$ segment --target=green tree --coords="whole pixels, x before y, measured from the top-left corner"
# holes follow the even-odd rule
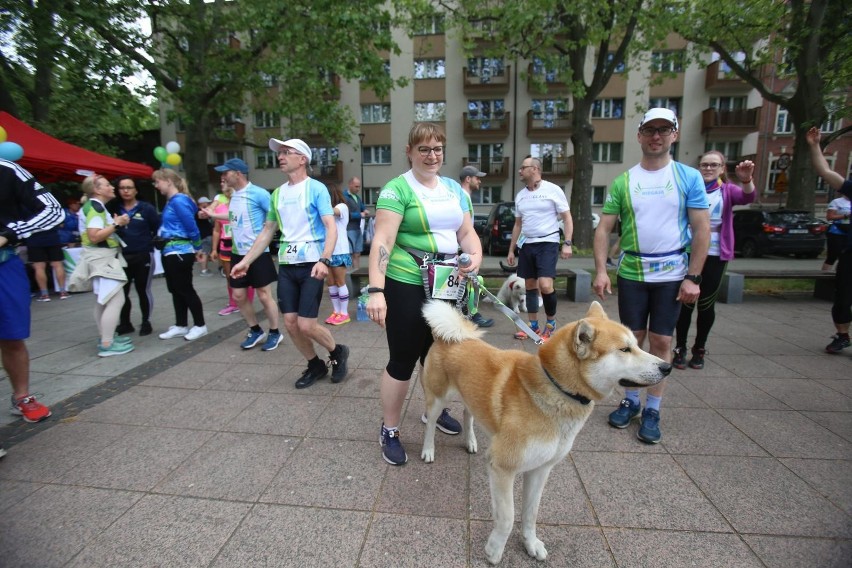
[[[154,77],[161,97],[173,103],[171,119],[178,120],[185,130],[184,165],[191,188],[207,188],[207,153],[210,142],[229,135],[216,128],[222,118],[233,113],[243,117],[257,111],[275,112],[286,120],[287,136],[318,135],[335,144],[349,138],[355,123],[350,111],[338,102],[339,91],[332,78],[360,79],[363,87],[374,89],[381,97],[395,85],[386,69],[383,54],[399,51],[391,37],[389,24],[392,17],[381,0],[342,3],[331,0],[242,0],[238,2],[194,0],[159,0],[150,2],[123,0],[124,10],[116,12],[110,21],[99,17],[96,0],[84,0],[77,3],[77,15],[86,28],[106,41],[115,54],[134,61]],[[124,27],[143,14],[150,18],[153,32],[149,36],[127,33]],[[266,146],[263,140],[235,140],[248,145]]]
[[[763,98],[786,109],[792,120],[795,136],[793,160],[787,172],[789,183],[787,207],[813,211],[816,176],[811,163],[805,134],[809,128],[822,124],[828,116],[829,106],[839,116],[851,116],[849,98],[852,81],[852,38],[849,33],[850,15],[847,3],[834,0],[754,0],[746,4],[732,0],[701,0],[684,4],[684,10],[674,22],[677,31],[700,48],[717,52],[735,74],[755,88]]]
[[[53,0],[0,0],[0,108],[46,132],[68,141],[96,151],[112,151],[102,137],[119,133],[131,134],[156,125],[156,114],[141,101],[142,93],[131,91],[122,81],[136,69],[131,61],[108,53],[101,40],[82,29],[69,9],[70,3]]]
[[[623,67],[637,69],[645,64],[637,54],[644,52],[663,40],[668,32],[658,18],[663,12],[662,3],[654,0],[578,0],[574,2],[554,2],[550,0],[523,0],[519,2],[460,0],[453,2],[440,2],[433,8],[431,3],[424,0],[399,0],[400,11],[413,16],[415,22],[434,9],[447,14],[447,27],[460,31],[465,41],[465,50],[489,56],[535,60],[545,69],[558,71],[558,81],[569,84],[572,130],[571,139],[574,149],[574,179],[570,205],[575,226],[574,235],[575,246],[588,249],[592,246],[591,187],[593,169],[592,150],[594,127],[591,121],[592,106],[616,71]],[[545,86],[540,77],[530,77],[540,88]],[[490,31],[485,38],[480,30],[484,28]]]

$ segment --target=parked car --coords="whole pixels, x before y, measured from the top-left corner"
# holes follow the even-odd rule
[[[822,252],[825,245],[825,234],[828,224],[812,216],[809,212],[790,210],[774,210],[764,211],[752,209],[735,210],[733,219],[735,238],[734,251],[746,258],[754,258],[765,254],[782,255],[791,254],[801,258],[816,258]]]
[[[491,256],[508,253],[509,245],[511,241],[511,236],[515,221],[515,206],[514,202],[503,202],[494,204],[487,218],[483,233],[480,236],[482,247],[484,253]]]
[[[488,215],[475,214],[473,220],[474,227],[477,234],[481,240],[485,232],[488,220]]]

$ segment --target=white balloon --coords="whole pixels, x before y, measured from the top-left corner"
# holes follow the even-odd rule
[[[181,148],[179,143],[175,141],[171,141],[166,144],[165,148],[169,154],[176,154],[180,152]]]

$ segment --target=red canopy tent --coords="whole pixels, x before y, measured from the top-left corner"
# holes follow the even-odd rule
[[[77,173],[78,170],[92,171],[109,178],[127,174],[136,178],[150,178],[154,169],[147,165],[105,156],[56,139],[24,123],[5,112],[0,112],[0,125],[7,131],[8,141],[15,142],[24,148],[24,156],[17,162],[29,171],[42,183],[61,181],[81,181],[83,176]]]

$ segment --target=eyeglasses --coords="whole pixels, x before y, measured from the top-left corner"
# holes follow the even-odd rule
[[[442,156],[444,151],[445,146],[428,147],[430,146],[420,146],[416,148],[422,158],[427,158],[430,154],[430,153],[434,152],[435,156]]]
[[[663,137],[671,135],[675,130],[674,128],[670,126],[664,127],[644,127],[639,129],[640,134],[646,137],[653,137],[656,133]]]
[[[720,167],[723,165],[720,163],[703,163],[703,162],[699,164],[699,168],[704,169],[715,169]]]
[[[288,148],[282,148],[278,150],[278,155],[301,155],[301,153],[296,150]]]
[[[518,169],[522,171],[528,168],[530,168],[535,167],[532,165],[523,165]]]

